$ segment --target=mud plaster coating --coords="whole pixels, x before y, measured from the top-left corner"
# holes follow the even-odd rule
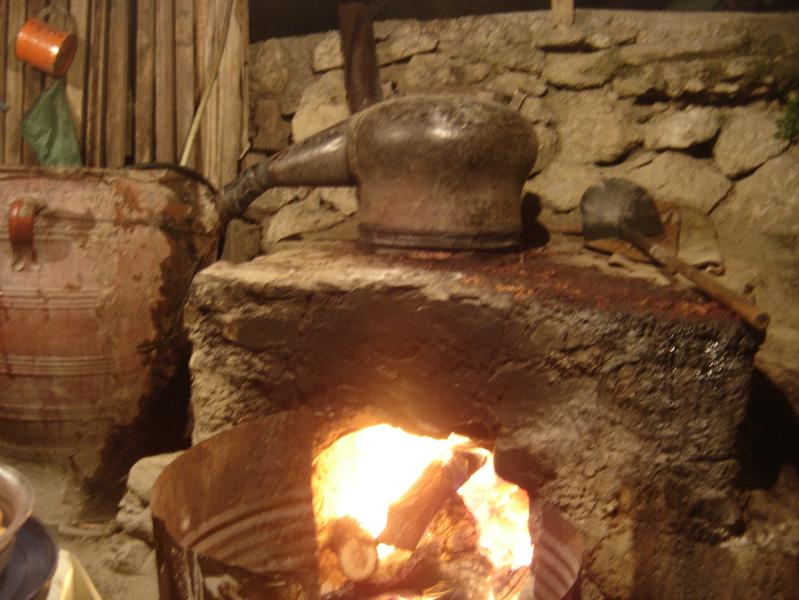
[[[635,291],[613,297],[612,288],[632,290],[609,276],[569,265],[554,251],[536,251],[523,257],[526,266],[455,264],[376,256],[334,246],[298,244],[239,267],[220,263],[197,276],[187,310],[187,324],[194,347],[192,359],[195,442],[234,424],[280,410],[308,406],[325,415],[360,406],[376,406],[388,419],[420,432],[462,430],[485,436],[497,435],[497,469],[565,512],[583,530],[588,548],[586,597],[670,597],[678,589],[694,597],[714,597],[720,588],[702,589],[701,579],[725,562],[702,562],[709,551],[735,562],[734,542],[746,533],[741,495],[736,488],[738,465],[737,434],[745,413],[755,343],[728,314],[692,296],[636,284]],[[789,572],[778,558],[766,563],[781,584]],[[745,589],[746,571],[726,582],[730,589]],[[675,571],[670,586],[659,589],[651,583]]]

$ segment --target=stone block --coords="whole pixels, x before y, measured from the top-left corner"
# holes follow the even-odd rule
[[[677,152],[665,152],[660,154],[649,163],[639,168],[632,169],[628,174],[629,178],[645,188],[658,199],[686,205],[706,213],[710,212],[730,191],[732,184],[725,176],[716,169],[712,161],[694,158]]]
[[[251,118],[252,124],[251,130],[252,142],[252,149],[257,152],[264,152],[273,153],[288,147],[291,134],[291,125],[283,119],[281,107],[279,100],[268,98],[263,98],[256,101],[254,111]]]
[[[344,221],[345,215],[326,203],[319,194],[309,194],[306,198],[286,205],[273,215],[263,220],[261,241],[263,252],[269,251],[274,244],[284,239],[304,233],[324,230]]]
[[[261,228],[259,224],[248,222],[241,219],[233,219],[228,225],[221,259],[234,263],[245,262],[253,258],[260,253],[261,245]]]
[[[313,68],[314,72],[321,72],[343,68],[344,64],[344,58],[341,49],[341,39],[338,31],[332,31],[327,33],[314,49]]]
[[[755,107],[745,107],[732,110],[725,123],[714,149],[715,160],[721,170],[728,176],[735,177],[751,172],[769,159],[781,154],[790,145],[788,140],[777,137],[777,124],[778,114]]]
[[[435,35],[424,28],[421,23],[414,21],[408,21],[398,25],[391,33],[386,40],[377,43],[376,50],[378,65],[383,66],[407,59],[418,54],[433,52],[438,47],[438,39]]]
[[[640,133],[631,111],[627,104],[605,93],[594,91],[586,91],[579,93],[561,93],[553,104],[557,107],[559,128],[564,147],[580,163],[608,164],[616,162],[640,142]]]
[[[524,191],[539,196],[542,206],[557,212],[569,212],[579,207],[580,199],[586,190],[602,178],[602,170],[581,164],[559,156],[539,174],[527,181],[524,187]]]
[[[608,50],[582,54],[552,54],[547,57],[547,62],[543,72],[543,76],[551,85],[571,89],[586,89],[599,87],[611,80],[619,64],[615,52]]]
[[[657,117],[647,124],[644,142],[646,147],[658,150],[669,149],[684,149],[707,142],[714,138],[719,130],[721,122],[718,111],[712,108],[704,107],[692,107],[687,109],[662,115]]]
[[[511,71],[498,76],[491,84],[491,89],[496,91],[506,98],[512,98],[517,91],[532,96],[542,96],[546,94],[547,90],[546,83],[538,77],[525,73]]]

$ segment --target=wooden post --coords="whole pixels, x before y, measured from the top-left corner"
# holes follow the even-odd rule
[[[104,134],[106,113],[106,82],[108,55],[108,20],[109,4],[107,0],[92,0],[90,14],[90,36],[87,84],[88,95],[86,101],[86,110],[85,163],[90,166],[102,166],[105,157],[104,148],[105,138]]]
[[[176,158],[175,117],[175,75],[176,71],[175,58],[175,9],[174,0],[158,0],[156,4],[155,51],[155,157],[160,162],[175,162]]]
[[[347,94],[350,113],[356,113],[381,100],[382,96],[373,29],[368,0],[338,0],[338,13],[342,52],[344,57]]]
[[[154,139],[155,75],[155,38],[156,0],[137,0],[136,63],[135,123],[134,131],[135,147],[135,163],[148,163],[154,160]]]
[[[10,0],[8,8],[7,33],[7,47],[11,49],[6,58],[6,88],[4,100],[8,106],[8,110],[5,114],[5,164],[12,165],[21,165],[22,153],[21,123],[24,110],[24,92],[23,65],[14,55],[13,49],[15,37],[24,23],[26,14],[25,0]]]
[[[194,0],[176,0],[175,9],[175,46],[176,74],[176,146],[178,153],[183,149],[190,130],[195,108],[195,65],[194,42]],[[188,164],[193,166],[191,159]]]
[[[42,72],[27,64],[23,65],[24,93],[24,99],[23,104],[25,113],[30,109],[35,101],[43,91],[43,80],[44,76]],[[26,5],[26,20],[36,17],[44,7],[44,0],[27,0]],[[31,147],[23,141],[23,164],[28,165],[33,165],[38,164],[37,158]]]
[[[127,146],[126,141],[129,72],[130,0],[110,0],[108,60],[108,71],[106,81],[107,109],[105,129],[105,167],[121,168],[125,163]]]
[[[8,2],[0,2],[0,101],[5,101],[6,95],[6,50],[8,46],[7,30],[8,18]],[[0,164],[4,164],[5,150],[5,112],[0,108]]]
[[[224,23],[221,24],[223,38],[226,42],[218,80],[219,90],[219,122],[222,128],[218,131],[220,152],[219,159],[220,184],[228,183],[238,175],[238,162],[243,150],[241,142],[242,112],[244,111],[243,98],[245,73],[244,72],[246,46],[243,42],[247,35],[243,28],[242,15],[248,4],[242,0],[235,0],[231,16],[229,31],[224,31]],[[224,7],[227,0],[218,2]]]
[[[70,0],[70,12],[75,22],[76,34],[78,38],[78,45],[75,57],[72,65],[67,73],[67,98],[74,121],[80,147],[84,148],[86,115],[85,111],[85,103],[87,76],[87,62],[89,38],[88,34],[89,28],[90,0]]]
[[[558,25],[570,25],[574,23],[575,13],[574,4],[574,0],[551,0],[551,9],[554,22]]]

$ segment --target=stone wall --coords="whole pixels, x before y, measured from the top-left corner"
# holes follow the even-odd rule
[[[541,199],[543,223],[553,226],[573,216],[582,192],[602,176],[625,176],[648,188],[658,198],[709,213],[716,226],[726,269],[724,282],[746,293],[772,314],[773,324],[757,362],[799,406],[799,268],[795,259],[799,238],[799,149],[775,135],[785,95],[799,86],[799,14],[777,15],[579,11],[574,27],[553,27],[547,12],[529,12],[442,20],[377,22],[375,27],[385,95],[438,91],[466,92],[508,102],[513,95],[524,99],[519,109],[535,126],[541,143],[540,157],[525,190]],[[298,37],[273,39],[250,46],[253,150],[246,160],[251,163],[347,117],[341,55],[336,32]],[[275,190],[258,199],[243,219],[232,224],[226,257],[238,261],[269,250],[276,241],[293,236],[347,238],[356,236],[357,202],[353,190]]]

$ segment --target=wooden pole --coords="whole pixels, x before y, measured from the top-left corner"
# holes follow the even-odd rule
[[[108,57],[108,14],[109,4],[108,0],[92,0],[90,15],[90,26],[89,65],[87,83],[88,96],[86,100],[86,141],[85,163],[90,166],[102,166],[105,158],[104,146],[105,138],[104,134],[106,113],[106,82]]]
[[[87,61],[89,38],[89,28],[90,0],[70,0],[69,8],[75,24],[75,32],[78,38],[78,45],[73,63],[67,74],[67,88],[66,92],[70,110],[74,120],[80,147],[84,149],[86,116],[85,103],[87,76]]]
[[[43,88],[43,80],[44,76],[42,72],[29,65],[25,64],[23,67],[24,91],[24,112],[27,112],[42,92]],[[44,7],[44,0],[27,0],[26,5],[26,20],[36,17]],[[23,164],[28,165],[33,165],[38,164],[37,158],[31,147],[23,141]]]
[[[194,0],[176,0],[175,11],[175,41],[176,75],[176,147],[178,151],[183,148],[189,135],[195,109],[195,60],[194,37]],[[186,159],[186,165],[194,164],[189,155]]]
[[[136,63],[136,79],[134,132],[135,146],[135,162],[140,163],[151,163],[154,158],[154,141],[155,73],[155,34],[156,0],[137,0]]]
[[[155,152],[156,160],[160,162],[172,162],[176,161],[175,98],[175,76],[176,72],[175,57],[175,7],[174,0],[157,0],[156,5],[155,50]]]
[[[8,46],[7,30],[8,18],[8,2],[0,1],[0,101],[5,101],[6,97],[6,50]],[[0,108],[0,164],[4,164],[5,150],[5,111]]]
[[[381,100],[382,96],[373,29],[368,0],[338,0],[338,13],[342,52],[345,60],[345,73],[348,101],[351,113],[356,113]]]
[[[574,23],[575,15],[574,0],[551,0],[551,8],[553,19],[556,25],[570,25]]]
[[[14,55],[13,50],[15,37],[26,20],[25,0],[10,0],[8,8],[7,34],[8,46],[11,50],[6,57],[6,88],[4,100],[8,107],[5,125],[5,164],[12,165],[21,165],[22,157],[21,123],[24,110],[24,90],[23,65]]]
[[[195,0],[194,8],[195,22],[195,38],[194,42],[195,54],[195,96],[201,98],[200,104],[209,103],[211,90],[207,89],[209,80],[212,76],[209,65],[214,59],[210,57],[213,52],[213,37],[209,33],[211,13],[208,0]],[[208,125],[208,119],[205,115],[205,106],[201,115],[199,106],[194,120],[200,119],[193,125],[197,129],[196,138],[196,159],[195,163],[198,170],[208,179],[209,175],[205,168],[205,158],[209,132]]]
[[[241,13],[242,0],[236,0],[231,15],[229,31],[225,31],[224,18],[219,26],[226,41],[218,80],[219,86],[219,122],[221,128],[219,132],[219,165],[220,183],[225,183],[235,178],[238,173],[238,161],[242,150],[240,133],[243,104],[242,85],[244,66]],[[225,5],[224,0],[219,3]]]
[[[129,66],[130,6],[130,0],[110,0],[108,59],[108,72],[106,81],[107,109],[105,131],[105,166],[115,168],[123,167],[125,163],[127,146],[126,140],[129,76]]]

